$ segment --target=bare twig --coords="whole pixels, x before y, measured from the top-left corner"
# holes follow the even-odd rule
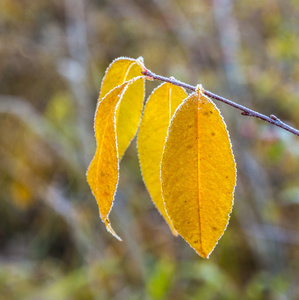
[[[225,103],[233,107],[242,111],[241,114],[245,116],[248,116],[257,118],[279,127],[294,134],[295,135],[299,136],[299,130],[294,128],[287,124],[281,121],[279,118],[272,114],[269,116],[262,114],[230,100],[213,93],[207,90],[202,89],[202,92],[209,97],[221,102]],[[142,74],[147,76],[149,78],[166,82],[194,91],[196,91],[196,87],[179,81],[172,77],[170,78],[158,75],[147,69],[143,66]]]

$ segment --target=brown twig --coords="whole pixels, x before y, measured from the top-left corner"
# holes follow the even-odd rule
[[[207,90],[202,89],[202,92],[209,97],[227,104],[233,107],[242,111],[241,114],[245,116],[248,116],[257,118],[279,127],[285,130],[290,132],[295,135],[299,136],[299,130],[294,128],[287,124],[281,121],[279,118],[272,114],[269,116],[262,114],[230,100],[213,93]],[[147,69],[143,66],[142,74],[150,78],[151,79],[158,80],[166,82],[194,91],[196,91],[196,87],[179,81],[172,77],[170,78],[158,75]]]

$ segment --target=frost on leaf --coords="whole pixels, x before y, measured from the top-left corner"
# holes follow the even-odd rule
[[[154,90],[148,100],[143,115],[138,136],[138,153],[143,179],[155,205],[170,227],[174,235],[180,234],[200,256],[207,258],[214,248],[227,226],[233,203],[233,196],[236,179],[236,169],[229,136],[223,119],[215,105],[209,98],[204,95],[200,87],[188,97],[183,88],[168,83],[164,83]],[[119,163],[136,132],[138,128],[142,112],[144,95],[144,80],[153,78],[148,75],[141,77],[142,71],[146,70],[141,60],[122,57],[113,61],[108,68],[104,77],[102,84],[95,116],[94,126],[97,145],[95,154],[87,171],[87,180],[98,203],[101,218],[109,232],[120,239],[111,227],[109,216],[113,203],[119,176]],[[148,70],[143,74],[150,74]]]
[[[223,119],[215,105],[209,98],[202,94],[199,88],[195,93],[191,94],[178,108],[171,121],[161,163],[162,194],[166,210],[175,230],[189,243],[200,256],[207,258],[217,243],[227,226],[233,203],[233,196],[236,179],[236,169],[229,136]]]
[[[164,218],[172,230],[173,234],[177,235],[166,212],[161,194],[160,173],[160,164],[168,128],[170,120],[175,110],[187,95],[183,88],[167,83],[163,83],[152,92],[146,104],[138,135],[138,155],[143,179],[152,199],[158,210]]]
[[[108,231],[116,237],[120,239],[115,233],[112,228],[108,217],[111,210],[118,181],[119,173],[119,162],[130,142],[136,133],[139,123],[143,106],[144,92],[144,76],[139,76],[141,73],[141,67],[132,59],[121,58],[113,62],[108,69],[105,77],[103,81],[95,116],[94,127],[97,144],[96,152],[87,171],[87,180],[99,206],[100,216]]]

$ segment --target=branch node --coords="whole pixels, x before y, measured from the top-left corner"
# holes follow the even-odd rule
[[[271,114],[270,117],[271,119],[276,121],[281,122],[281,120],[277,117],[275,115]]]
[[[144,65],[144,61],[143,57],[140,56],[140,57],[135,60],[137,64],[141,67],[142,71],[141,73],[144,75],[148,75],[148,70]]]
[[[246,116],[250,116],[250,113],[246,112],[247,111],[242,111],[241,114],[242,115]]]

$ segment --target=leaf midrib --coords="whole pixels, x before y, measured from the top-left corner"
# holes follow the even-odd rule
[[[199,181],[201,172],[200,171],[200,152],[199,133],[199,112],[200,108],[199,105],[200,97],[201,96],[197,95],[196,100],[197,105],[196,106],[196,112],[197,130],[196,134],[197,148],[197,195],[198,205],[199,229],[199,237],[200,249],[202,252],[202,231],[201,212],[200,192],[199,190],[200,186],[200,185]]]

